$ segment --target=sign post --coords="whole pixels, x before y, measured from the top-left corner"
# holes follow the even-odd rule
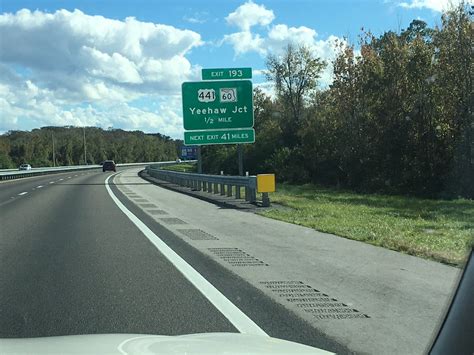
[[[238,159],[238,164],[239,176],[243,176],[243,158],[242,145],[240,144],[237,145]]]
[[[197,149],[198,168],[198,174],[202,174],[202,163],[201,150],[201,146],[198,146]]]

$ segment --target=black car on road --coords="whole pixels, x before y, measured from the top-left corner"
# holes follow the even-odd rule
[[[116,165],[114,161],[112,160],[107,160],[102,163],[103,171],[103,172],[108,171],[112,171],[116,172]]]

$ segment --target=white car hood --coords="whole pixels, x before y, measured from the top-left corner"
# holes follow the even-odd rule
[[[142,355],[151,354],[282,354],[310,354],[325,355],[333,353],[300,344],[264,336],[235,333],[207,333],[176,336],[168,336],[128,334],[80,335],[34,338],[0,339],[0,354],[138,354]]]

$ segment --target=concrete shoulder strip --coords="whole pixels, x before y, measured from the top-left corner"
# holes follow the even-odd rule
[[[116,175],[112,175],[106,178],[105,183],[107,191],[112,199],[119,208],[136,226],[165,257],[182,273],[184,277],[194,285],[241,333],[260,335],[267,335],[264,331],[228,299],[208,281],[183,259],[155,234],[138,218],[123,205],[113,193],[109,185],[109,178]]]

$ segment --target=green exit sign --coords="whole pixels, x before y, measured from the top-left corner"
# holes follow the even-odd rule
[[[255,143],[255,132],[253,128],[248,129],[240,129],[218,130],[190,131],[184,131],[184,137],[185,145],[202,145],[225,144],[230,144]]]
[[[239,79],[252,79],[252,68],[221,68],[219,69],[202,69],[202,80],[218,80]]]
[[[250,128],[254,126],[252,81],[248,80],[231,80],[227,81],[212,81],[186,82],[182,84],[183,124],[185,130],[223,129],[238,128]]]

